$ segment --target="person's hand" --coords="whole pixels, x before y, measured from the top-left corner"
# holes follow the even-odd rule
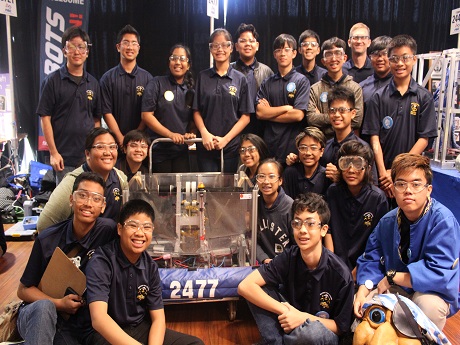
[[[386,190],[391,188],[393,182],[391,178],[391,170],[386,170],[384,175],[383,173],[383,175],[379,177],[379,185],[381,189],[385,191]]]
[[[60,299],[60,305],[58,309],[60,311],[64,312],[68,314],[75,314],[78,310],[83,304],[83,299],[79,295],[73,294],[69,294]]]
[[[178,133],[171,132],[171,135],[170,133],[169,137],[175,144],[184,144],[184,136],[182,134]]]
[[[306,321],[305,314],[289,304],[288,302],[281,302],[287,309],[284,313],[278,316],[278,320],[282,329],[283,329],[285,333],[289,333],[297,327],[304,323]]]
[[[264,98],[260,99],[259,98],[258,105],[266,107],[270,107],[270,103]]]
[[[209,151],[214,149],[214,136],[210,133],[206,131],[206,132],[202,134],[202,142],[204,147]]]
[[[265,264],[267,264],[273,260],[269,258],[266,259],[262,262]]]
[[[61,155],[58,152],[54,154],[50,154],[50,163],[54,170],[57,171],[63,171],[64,169],[64,161]]]
[[[184,137],[185,140],[194,139],[196,138],[196,134],[194,133],[186,133],[185,132]]]
[[[362,318],[364,313],[363,312],[363,306],[365,302],[366,298],[366,297],[361,295],[358,293],[357,293],[353,304],[353,308],[355,316],[359,318]]]
[[[386,276],[384,276],[378,284],[377,287],[378,294],[383,294],[388,292],[391,286]]]
[[[332,182],[337,183],[339,180],[339,176],[340,176],[339,172],[337,168],[334,164],[330,163],[329,162],[326,166],[325,174],[327,178],[331,180]]]
[[[286,158],[286,162],[287,166],[290,166],[295,164],[298,160],[298,155],[297,155],[293,153],[289,153]]]
[[[227,144],[229,143],[228,139],[227,139],[224,137],[215,136],[214,139],[214,147],[216,150],[220,150],[224,149]]]

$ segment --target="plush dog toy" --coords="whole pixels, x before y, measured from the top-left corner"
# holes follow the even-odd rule
[[[410,300],[402,296],[397,296],[393,294],[376,295],[370,302],[367,302],[364,306],[365,311],[362,322],[356,328],[353,339],[353,345],[362,345],[366,344],[379,345],[408,345],[435,344],[446,345],[451,344],[446,337],[428,317]],[[404,303],[409,308],[404,311],[405,307],[400,304]],[[410,317],[416,322],[411,322]]]

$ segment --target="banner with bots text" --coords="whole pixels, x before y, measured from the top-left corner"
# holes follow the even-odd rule
[[[88,26],[89,0],[41,0],[40,45],[39,51],[40,53],[40,85],[42,85],[44,80],[49,74],[58,69],[65,63],[64,54],[62,48],[61,38],[64,31],[71,26],[80,26],[83,30],[87,31]],[[43,151],[49,150],[40,124],[40,120],[38,117],[38,126],[39,130],[38,137],[38,150]]]

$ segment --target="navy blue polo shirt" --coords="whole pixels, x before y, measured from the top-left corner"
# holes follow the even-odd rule
[[[374,93],[375,93],[380,89],[389,84],[391,79],[392,75],[391,73],[388,73],[386,77],[380,78],[374,73],[374,74],[366,78],[366,79],[359,83],[362,89],[363,93],[363,98],[364,106],[366,107],[368,101],[370,100]]]
[[[332,163],[334,165],[338,168],[338,153],[340,148],[344,143],[349,141],[354,140],[358,141],[364,145],[369,147],[371,149],[369,144],[365,141],[355,135],[354,131],[352,131],[340,142],[338,142],[335,133],[333,138],[329,139],[326,143],[324,151],[322,156],[319,162],[321,166],[326,167],[328,163]],[[378,175],[376,166],[375,161],[372,166],[372,173],[373,183],[376,184],[378,183]]]
[[[390,169],[394,159],[398,154],[409,152],[415,143],[420,138],[433,138],[437,136],[435,107],[432,94],[426,89],[417,84],[415,80],[411,79],[407,92],[403,96],[396,88],[392,78],[390,83],[375,94],[368,103],[368,106],[363,124],[362,131],[363,135],[378,135],[382,149],[386,169]]]
[[[99,83],[95,78],[85,71],[78,85],[69,73],[65,65],[59,69],[50,74],[44,81],[41,87],[40,97],[36,112],[40,116],[51,116],[51,122],[56,148],[63,158],[65,166],[80,166],[84,161],[85,144],[86,136],[95,125],[95,120],[101,119],[101,99]]]
[[[122,206],[122,189],[120,181],[116,172],[113,168],[109,174],[108,178],[105,182],[105,188],[104,195],[106,198],[106,206],[104,211],[101,215],[101,217],[117,220]],[[86,163],[82,165],[83,171],[92,171]]]
[[[87,304],[97,301],[107,302],[108,306],[108,315],[121,327],[139,325],[150,310],[164,309],[161,291],[161,282],[157,265],[145,250],[134,265],[126,258],[120,246],[120,242],[118,239],[96,250],[87,267]]]
[[[230,66],[226,74],[222,76],[216,73],[215,67],[201,71],[198,76],[196,84],[196,90],[193,105],[193,109],[199,111],[207,129],[211,134],[223,137],[229,132],[243,114],[255,113],[254,108],[253,100],[249,91],[246,77],[240,72]],[[235,138],[230,141],[224,149],[224,155],[230,157],[238,156],[239,140],[239,134]],[[207,153],[202,144],[197,144],[197,150],[209,156],[220,157],[220,153],[215,150]]]
[[[114,117],[122,134],[124,135],[131,130],[137,129],[141,121],[141,109],[142,99],[145,92],[145,88],[148,82],[153,78],[150,73],[136,65],[131,73],[127,73],[123,68],[121,64],[118,65],[107,71],[100,80],[102,100],[102,110],[103,114],[111,113]]]
[[[186,100],[186,96],[188,89],[185,84],[178,84],[172,75],[154,77],[152,81],[147,84],[142,103],[142,112],[153,112],[156,119],[165,127],[174,133],[186,134],[189,125],[193,118],[193,112],[191,108],[187,106]],[[157,143],[153,149],[152,154],[152,162],[157,163],[176,158],[188,150],[188,145],[178,145],[171,143]],[[162,136],[149,129],[152,141]]]
[[[283,174],[283,182],[282,186],[287,195],[294,199],[301,193],[312,192],[325,195],[326,191],[330,184],[330,180],[325,176],[325,168],[319,164],[318,167],[310,178],[306,178],[303,163],[295,163],[294,165],[287,167]]]
[[[68,254],[77,244],[81,245],[80,251],[73,257],[80,260],[80,270],[85,274],[88,261],[98,247],[103,245],[113,240],[118,237],[116,228],[116,224],[112,219],[102,218],[97,218],[93,227],[82,239],[78,240],[74,236],[73,231],[72,218],[63,221],[49,227],[40,233],[35,240],[29,259],[23,274],[20,280],[26,287],[38,286],[55,249],[57,246]],[[84,306],[79,309],[75,315],[71,315],[68,321],[64,323],[63,327],[72,331],[75,337],[91,330],[91,323],[88,306]]]
[[[324,73],[327,73],[327,70],[315,64],[314,68],[310,71],[307,71],[304,66],[301,64],[295,68],[296,71],[304,75],[309,79],[310,85],[312,85],[319,81],[322,77]]]
[[[307,78],[303,75],[297,72],[293,68],[289,73],[282,77],[279,72],[268,78],[262,83],[259,89],[256,100],[256,105],[263,97],[269,102],[270,106],[275,107],[286,105],[290,105],[294,108],[302,111],[306,113],[308,106],[310,90],[310,84]],[[269,149],[270,155],[283,162],[288,154],[296,151],[295,138],[298,134],[307,124],[305,116],[302,121],[289,123],[279,123],[271,121],[265,121],[264,139]]]
[[[359,84],[361,82],[374,73],[374,70],[371,61],[369,57],[366,57],[365,65],[361,68],[356,67],[352,59],[350,59],[343,64],[342,69],[343,73],[352,76],[354,81]]]
[[[353,304],[354,284],[349,270],[340,258],[322,246],[322,253],[317,267],[313,270],[309,270],[302,258],[299,246],[292,246],[284,251],[267,264],[260,266],[258,270],[265,281],[268,285],[276,286],[283,285],[285,290],[285,297],[290,304],[300,311],[309,313],[316,316],[331,319],[335,321],[339,330],[343,332],[348,332],[352,321],[353,311]]]
[[[329,230],[332,236],[334,247],[334,253],[344,261],[351,271],[355,268],[358,257],[364,252],[368,238],[379,221],[388,211],[388,203],[384,192],[379,188],[373,185],[369,184],[363,186],[360,192],[356,197],[352,195],[345,183],[341,182],[342,183],[332,184],[327,191],[326,197],[331,213],[331,217],[329,223]]]

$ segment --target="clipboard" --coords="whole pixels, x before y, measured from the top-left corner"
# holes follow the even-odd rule
[[[74,264],[64,252],[57,246],[44,273],[38,286],[41,291],[53,298],[63,298],[66,294],[66,290],[69,288],[73,289],[79,296],[82,296],[86,288],[86,275],[78,268]]]

